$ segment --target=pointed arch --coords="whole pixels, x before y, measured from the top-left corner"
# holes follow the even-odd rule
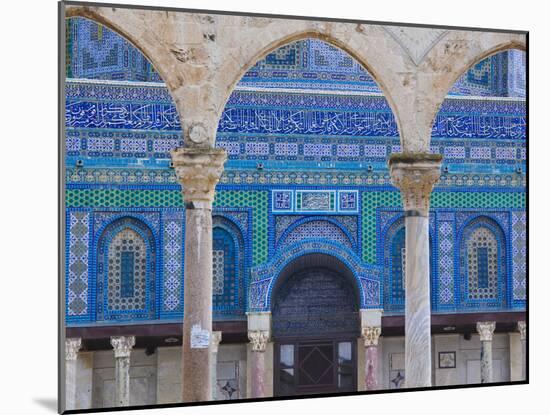
[[[96,260],[96,321],[102,321],[151,320],[157,318],[157,257],[155,237],[150,227],[140,219],[130,216],[123,216],[115,219],[107,224],[100,233],[97,241]]]
[[[507,250],[506,235],[500,224],[490,217],[482,215],[472,217],[462,226],[458,234],[459,242],[458,262],[459,266],[461,307],[466,309],[471,308],[479,309],[506,308],[508,301],[508,283]]]
[[[247,283],[245,258],[246,258],[245,243],[242,231],[234,221],[227,217],[220,215],[213,215],[213,242],[212,246],[213,252],[213,305],[214,317],[218,317],[222,318],[227,316],[244,315],[246,300],[246,295],[245,284]]]

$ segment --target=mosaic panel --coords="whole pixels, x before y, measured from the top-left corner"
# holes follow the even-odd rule
[[[470,299],[494,299],[498,294],[498,269],[497,242],[493,233],[486,228],[480,227],[470,234],[467,243],[468,283],[468,295]]]
[[[246,294],[247,274],[249,265],[247,257],[250,253],[245,243],[242,224],[233,221],[234,215],[229,215],[224,211],[217,210],[213,218],[213,308],[215,318],[233,318],[237,316],[244,317]],[[238,214],[240,212],[230,212]]]
[[[487,209],[494,208],[519,209],[525,208],[525,193],[509,191],[504,192],[476,191],[436,191],[431,194],[430,205],[431,209],[442,208],[464,209],[473,208]],[[402,209],[401,199],[398,191],[387,191],[383,192],[375,191],[368,192],[362,192],[361,199],[362,197],[362,257],[364,262],[372,264],[376,263],[376,209],[382,206]]]
[[[388,288],[390,303],[397,304],[404,304],[405,294],[405,269],[404,265],[405,249],[405,228],[401,227],[395,234],[392,239],[391,245],[390,268],[391,282]]]
[[[457,251],[460,276],[460,291],[462,296],[461,307],[481,309],[502,307],[506,305],[507,269],[508,265],[506,251],[505,236],[501,228],[492,217],[470,214],[469,219],[474,219],[467,222],[463,230],[459,233],[460,245],[458,253]],[[479,272],[480,265],[485,265],[483,272],[488,274],[479,280]],[[485,254],[486,258],[485,264],[479,264],[478,261],[483,260]],[[487,251],[478,251],[478,248],[485,248]],[[490,216],[497,217],[495,212]],[[457,214],[457,223],[459,217]]]
[[[313,221],[317,221],[333,223],[340,232],[345,229],[344,235],[348,243],[351,241],[353,245],[357,245],[358,227],[358,220],[357,216],[324,216],[314,216],[288,215],[278,215],[274,218],[275,226],[274,241],[276,246],[278,245],[282,236],[292,229],[298,224]]]
[[[353,248],[349,238],[337,225],[325,220],[313,220],[302,223],[294,228],[282,239],[278,245],[278,249],[283,249],[284,246],[295,243],[302,240],[311,238],[325,240],[331,240],[335,242],[340,243],[349,248]]]
[[[454,227],[453,222],[439,220],[437,228],[438,230],[439,256],[439,261],[438,302],[443,305],[454,304]]]
[[[164,312],[177,312],[181,313],[183,310],[183,288],[182,284],[183,278],[183,258],[184,212],[179,212],[169,211],[163,213],[163,285],[164,289],[163,293],[162,306]]]
[[[126,228],[119,231],[109,243],[107,259],[108,263],[107,268],[107,304],[108,310],[127,310],[144,309],[146,305],[147,259],[148,254],[145,242],[139,234],[130,228]]]
[[[225,258],[225,250],[213,249],[213,278],[212,290],[214,295],[218,295],[223,294],[224,288],[224,280]]]
[[[264,185],[299,184],[326,186],[384,186],[388,187],[392,184],[388,172],[347,171],[335,173],[331,172],[310,172],[258,171],[236,170],[228,168],[224,172],[220,180],[220,186],[249,184]],[[178,185],[173,169],[162,169],[98,168],[66,168],[66,180],[68,184],[84,184],[89,183],[126,185],[131,184],[137,184]],[[488,188],[526,188],[526,174],[485,174],[466,172],[460,174],[442,174],[438,188],[457,187],[462,186]]]
[[[146,81],[161,82],[160,77],[153,67],[141,52],[121,36],[98,23],[88,19],[77,17],[66,20],[67,29],[66,30],[67,54],[66,71],[67,77],[117,80]]]
[[[66,193],[66,207],[130,208],[148,207],[152,208],[165,207],[183,207],[183,200],[180,188],[170,189],[135,189],[113,188],[72,188],[68,186]],[[225,207],[248,207],[253,209],[252,224],[253,229],[252,236],[253,245],[252,252],[253,265],[267,260],[268,250],[268,191],[238,191],[234,190],[222,191],[216,191],[214,202],[214,208]]]
[[[338,210],[342,212],[357,212],[358,208],[358,191],[338,191]]]
[[[89,227],[90,216],[89,212],[79,211],[72,211],[68,213],[68,222],[67,226],[68,232],[68,247],[66,293],[67,316],[85,316],[88,312],[88,275],[89,253],[89,240],[90,234]]]
[[[96,301],[96,320],[123,321],[135,319],[156,319],[156,286],[157,270],[156,243],[155,238],[149,227],[143,222],[132,217],[125,216],[115,220],[106,227],[99,238],[97,248]],[[133,279],[134,277],[133,296],[128,296],[128,291],[123,291],[121,278],[122,252],[133,253],[134,261]]]
[[[335,195],[336,191],[296,191],[296,211],[323,212],[332,212],[336,211]]]
[[[527,283],[526,274],[527,248],[527,233],[526,212],[513,211],[511,216],[512,222],[512,263],[513,285],[512,290],[513,292],[513,300],[526,300],[526,287]]]
[[[252,243],[252,266],[266,261],[268,256],[268,191],[238,191],[230,190],[228,191],[217,191],[214,201],[214,207],[247,207],[252,208],[252,231],[251,235]]]

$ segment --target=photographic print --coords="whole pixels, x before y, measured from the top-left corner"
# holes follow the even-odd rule
[[[527,32],[356,21],[335,19],[83,3],[60,1],[60,165],[62,185],[60,246],[61,380],[60,412],[294,397],[308,397],[444,387],[527,382],[527,64]]]

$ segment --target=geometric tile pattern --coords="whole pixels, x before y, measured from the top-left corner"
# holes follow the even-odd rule
[[[347,186],[352,185],[361,187],[374,186],[392,186],[388,172],[368,172],[364,170],[355,170],[342,172],[337,175],[323,171],[319,172],[305,171],[298,172],[288,171],[253,171],[231,167],[231,161],[227,161],[225,170],[220,179],[220,185],[240,185],[244,184],[277,185],[290,183],[320,186]],[[68,185],[94,183],[124,185],[147,185],[153,183],[160,185],[177,185],[176,175],[172,169],[116,168],[96,168],[92,167],[83,169],[68,166],[66,170],[66,181]],[[437,188],[466,186],[480,188],[526,188],[526,175],[519,175],[514,172],[499,175],[465,172],[442,174]],[[276,201],[273,202],[276,207]]]
[[[315,238],[334,241],[350,248],[352,248],[349,237],[344,233],[340,227],[330,222],[323,220],[319,220],[315,221],[309,221],[297,226],[282,240],[278,246],[279,250],[288,245],[295,243],[304,239]]]
[[[242,316],[245,310],[245,283],[246,279],[245,268],[245,258],[248,253],[244,241],[242,224],[234,222],[230,215],[224,216],[217,214],[213,218],[213,308],[216,317],[225,316],[233,316],[238,315]]]
[[[457,258],[459,267],[461,300],[460,304],[461,308],[481,310],[488,308],[498,308],[505,307],[507,302],[506,293],[508,269],[506,242],[506,236],[503,231],[506,227],[501,227],[502,222],[496,219],[499,215],[495,213],[490,215],[468,214],[461,212],[457,214],[457,224],[463,223],[459,229],[459,249]],[[480,275],[480,270],[487,275]]]
[[[469,235],[467,242],[468,282],[468,294],[470,299],[482,299],[495,298],[498,294],[498,271],[497,242],[494,234],[488,229],[483,227],[479,227]]]
[[[108,267],[107,272],[108,276],[107,291],[107,305],[110,310],[120,310],[143,309],[146,305],[146,282],[147,258],[148,254],[145,242],[138,233],[128,227],[119,231],[110,242],[108,249]]]
[[[213,272],[212,270],[213,277],[212,290],[214,295],[218,295],[223,294],[224,288],[224,260],[225,256],[224,254],[225,250],[218,250],[214,249],[212,254],[213,258]]]
[[[97,244],[96,297],[96,320],[101,321],[122,321],[146,319],[154,319],[156,315],[156,294],[157,263],[156,240],[151,230],[145,222],[130,216],[123,216],[109,223],[100,234]],[[135,291],[131,297],[125,297],[121,285],[121,266],[117,267],[117,253],[130,252],[129,246],[136,244],[138,248],[132,250],[135,259],[134,268],[134,285]]]
[[[253,220],[252,225],[252,264],[255,265],[266,261],[268,256],[268,202],[269,192],[260,190],[256,191],[244,190],[230,190],[226,191],[217,191],[215,197],[213,205],[217,207],[235,208],[244,207],[252,208],[252,216]]]
[[[513,300],[526,300],[526,258],[527,254],[526,239],[527,234],[526,223],[526,213],[523,211],[512,211],[512,255],[513,293]]]
[[[350,266],[362,292],[362,307],[378,307],[387,300],[388,289],[393,300],[403,298],[404,230],[395,215],[402,215],[401,195],[391,184],[386,162],[389,153],[401,151],[397,126],[389,106],[371,76],[346,53],[320,40],[301,40],[278,49],[253,66],[230,97],[220,119],[216,144],[230,155],[215,196],[213,260],[214,313],[219,318],[242,316],[247,305],[262,310],[269,306],[271,282],[288,261],[306,252],[329,253]],[[153,84],[76,80],[67,83],[66,143],[67,151],[67,264],[67,313],[71,321],[95,318],[95,300],[99,320],[153,319],[158,311],[163,318],[181,318],[183,310],[183,276],[184,206],[181,189],[168,163],[170,150],[181,145],[181,123],[168,91],[162,83]],[[469,97],[446,98],[434,122],[431,151],[443,154],[450,173],[444,174],[431,197],[430,236],[431,245],[432,301],[446,310],[464,301],[468,310],[506,305],[504,294],[509,283],[514,306],[520,306],[526,295],[526,263],[525,175],[515,173],[518,166],[526,166],[526,112],[524,99],[482,99]],[[158,75],[129,49],[101,25],[83,23],[84,32],[69,23],[67,76],[108,79],[151,80]],[[494,64],[525,66],[524,54],[491,57],[475,65],[455,87],[453,94],[504,95],[522,96],[522,74],[506,80],[494,70]],[[467,227],[471,217],[485,213],[495,221],[473,230]],[[456,257],[462,241],[484,232],[478,229],[489,229],[494,237],[464,245],[462,253]],[[252,91],[250,86],[283,86],[294,92]],[[393,244],[385,243],[392,220],[394,224]],[[421,60],[423,49],[419,43],[413,53]],[[248,285],[250,267],[259,270]],[[495,270],[496,255],[503,267]],[[396,380],[404,376],[399,366]],[[388,283],[387,266],[393,279]]]
[[[182,285],[183,277],[183,263],[182,259],[183,245],[183,227],[184,215],[180,212],[171,212],[169,211],[164,213],[163,218],[164,222],[163,235],[163,298],[162,303],[163,311],[170,312],[183,311],[183,300],[182,295],[183,289]]]
[[[69,222],[67,227],[68,229],[68,246],[67,290],[67,314],[70,316],[78,316],[87,314],[88,310],[88,275],[89,253],[89,224],[90,216],[89,212],[81,211],[71,211],[68,215]]]
[[[439,221],[438,223],[439,263],[439,285],[438,300],[441,305],[454,304],[454,226],[452,221]]]
[[[67,53],[66,72],[68,77],[82,78],[115,79],[142,81],[161,81],[160,77],[151,64],[132,44],[114,32],[99,24],[88,19],[76,17],[66,20],[67,28]]]
[[[431,194],[430,203],[430,208],[450,208],[457,209],[464,208],[466,209],[471,208],[488,209],[492,208],[525,209],[525,193],[521,192],[506,192],[462,191],[450,192],[436,191]],[[401,198],[399,192],[384,192],[370,191],[362,193],[362,231],[363,243],[362,247],[363,259],[365,262],[373,264],[376,262],[376,218],[375,211],[378,206],[401,208]]]

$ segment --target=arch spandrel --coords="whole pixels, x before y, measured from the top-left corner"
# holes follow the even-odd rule
[[[344,51],[366,69],[381,89],[394,115],[400,130],[400,118],[394,97],[395,93],[403,83],[402,79],[412,68],[414,64],[412,60],[388,33],[380,26],[333,22],[318,22],[294,20],[268,19],[268,22],[260,21],[265,25],[253,26],[249,25],[239,32],[235,43],[222,49],[223,57],[221,67],[216,72],[214,82],[217,86],[215,91],[217,95],[216,112],[221,116],[226,103],[241,78],[260,60],[272,52],[283,46],[302,39],[313,38],[326,42]],[[247,18],[249,22],[257,18]],[[393,68],[390,72],[387,68]]]
[[[436,116],[447,95],[457,80],[475,64],[492,55],[510,49],[526,50],[526,35],[522,34],[469,31],[450,31],[447,35],[434,45],[419,66],[419,75],[417,108],[420,110],[416,119],[416,126],[419,135],[426,138],[425,151],[429,150],[432,126]]]
[[[407,28],[393,27],[393,31],[381,25],[242,16],[216,15],[84,6],[66,6],[66,17],[86,17],[105,25],[123,36],[144,53],[164,80],[177,106],[187,146],[214,147],[218,123],[228,98],[243,75],[259,60],[282,45],[309,37],[321,39],[345,51],[365,67],[380,87],[394,114],[400,133],[402,152],[429,152],[432,122],[448,91],[461,74],[476,62],[496,52],[511,48],[526,49],[526,35],[472,31],[451,31],[440,33],[435,29]],[[202,134],[189,134],[195,125]],[[419,47],[423,48],[420,54],[416,53]]]

